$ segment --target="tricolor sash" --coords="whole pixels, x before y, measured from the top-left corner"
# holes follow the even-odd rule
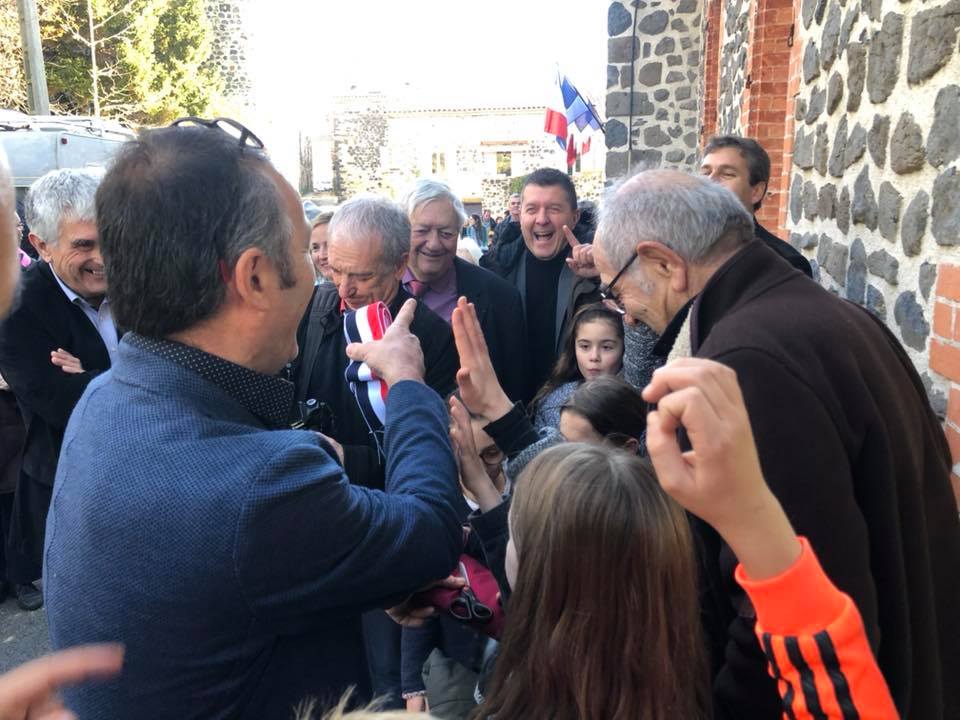
[[[345,378],[357,402],[371,435],[373,436],[382,460],[384,456],[382,445],[383,430],[386,417],[386,400],[389,389],[386,383],[375,374],[367,364],[356,361],[350,361],[345,370]],[[392,321],[390,311],[384,303],[377,302],[352,311],[345,311],[344,316],[344,331],[347,343],[362,343],[381,339]]]

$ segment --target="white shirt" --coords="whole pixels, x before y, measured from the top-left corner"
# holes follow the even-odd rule
[[[94,307],[70,288],[53,272],[54,276],[67,298],[73,303],[82,309],[84,313],[93,324],[104,343],[110,357],[111,364],[115,363],[118,344],[117,332],[113,321],[108,299],[105,297],[100,304],[99,309]]]

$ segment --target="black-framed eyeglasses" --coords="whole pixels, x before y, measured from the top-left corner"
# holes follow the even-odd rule
[[[193,125],[219,130],[236,139],[240,148],[248,147],[260,150],[265,148],[264,144],[260,138],[245,126],[237,121],[230,118],[221,117],[210,119],[205,119],[192,116],[176,119],[169,127],[177,127]]]
[[[618,293],[615,292],[614,288],[617,282],[634,262],[639,255],[635,252],[624,266],[619,270],[608,284],[602,285],[599,289],[600,296],[606,304],[621,315],[625,315],[625,310]]]

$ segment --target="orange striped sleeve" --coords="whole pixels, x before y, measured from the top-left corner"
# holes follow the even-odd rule
[[[784,716],[790,720],[823,720],[835,718],[845,720],[888,720],[899,716],[869,645],[858,610],[850,598],[835,587],[825,574],[806,538],[801,538],[802,553],[793,566],[778,576],[761,581],[750,580],[740,565],[736,571],[736,579],[749,595],[757,615],[756,633],[768,660],[770,672],[778,684],[784,707]]]

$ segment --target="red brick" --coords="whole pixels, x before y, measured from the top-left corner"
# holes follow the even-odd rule
[[[936,335],[945,338],[952,339],[954,335],[954,327],[953,308],[941,302],[937,302],[934,307],[933,314],[933,330]]]
[[[956,386],[952,386],[949,392],[949,396],[947,410],[947,417],[955,424],[960,426],[960,389]]]
[[[960,382],[960,348],[949,345],[942,341],[936,338],[932,338],[930,342],[929,355],[931,369],[950,380]]]
[[[937,295],[952,300],[960,300],[960,266],[944,264],[938,265],[937,290]]]

